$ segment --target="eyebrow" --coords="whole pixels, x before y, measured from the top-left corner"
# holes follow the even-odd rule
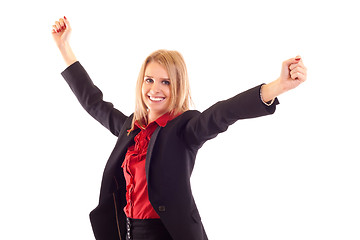
[[[169,82],[170,78],[160,78],[160,80],[168,80]],[[145,77],[150,78],[154,78],[154,77],[147,75],[145,75]]]

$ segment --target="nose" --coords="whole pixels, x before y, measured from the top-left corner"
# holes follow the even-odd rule
[[[154,82],[151,86],[150,92],[154,94],[155,93],[161,92],[160,91],[160,87],[161,89],[160,83],[159,85],[158,81],[154,81]]]

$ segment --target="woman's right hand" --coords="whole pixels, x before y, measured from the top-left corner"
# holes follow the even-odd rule
[[[75,62],[77,61],[77,60],[70,46],[69,42],[71,31],[71,27],[69,22],[67,18],[65,17],[64,17],[55,22],[55,25],[53,25],[52,34],[53,38],[59,49],[62,55],[67,66],[69,66]]]
[[[54,26],[53,24],[52,35],[53,37],[55,42],[59,48],[63,46],[69,42],[71,31],[71,27],[69,22],[67,18],[64,15],[64,18],[60,18],[59,20],[55,22]]]

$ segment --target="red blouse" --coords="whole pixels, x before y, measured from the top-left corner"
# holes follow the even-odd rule
[[[168,113],[163,115],[153,122],[152,122],[139,132],[134,139],[135,143],[129,147],[122,165],[123,170],[126,182],[126,196],[127,204],[124,209],[124,211],[127,217],[135,219],[141,219],[160,218],[159,216],[153,208],[149,200],[147,188],[147,184],[145,168],[145,163],[148,145],[151,137],[153,133],[158,126],[165,127],[168,121],[172,120],[174,117]],[[135,121],[135,129],[140,127]]]

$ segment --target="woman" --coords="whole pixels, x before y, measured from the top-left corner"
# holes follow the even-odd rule
[[[203,240],[207,237],[191,192],[190,178],[198,149],[208,140],[223,132],[237,120],[262,116],[274,113],[278,103],[277,96],[296,87],[306,80],[306,69],[300,57],[292,58],[283,62],[281,74],[278,79],[268,84],[263,84],[239,94],[227,100],[216,103],[202,113],[189,109],[190,101],[189,85],[185,63],[181,55],[175,51],[159,50],[147,57],[140,71],[136,88],[136,106],[134,114],[127,116],[113,107],[111,103],[103,101],[102,93],[93,83],[85,70],[77,60],[69,44],[69,36],[71,32],[69,21],[64,17],[53,25],[52,35],[68,67],[61,73],[86,111],[119,138],[106,164],[102,181],[99,205],[89,214],[96,239],[105,240],[114,239]]]

